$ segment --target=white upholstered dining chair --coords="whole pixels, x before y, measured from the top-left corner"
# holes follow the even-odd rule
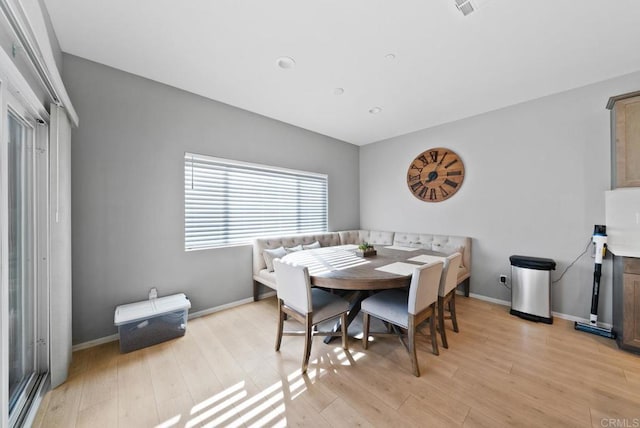
[[[456,290],[458,273],[462,258],[462,253],[454,253],[446,258],[438,293],[438,327],[441,336],[443,347],[448,349],[448,344],[446,336],[446,332],[444,323],[445,319],[451,319],[454,332],[459,332],[456,315],[455,302]],[[448,310],[451,316],[445,316],[445,306]]]
[[[338,296],[311,286],[308,267],[288,263],[277,259],[273,261],[277,284],[278,310],[278,327],[275,350],[279,351],[283,335],[305,335],[305,341],[302,365],[302,374],[307,371],[313,335],[342,336],[342,346],[346,352],[348,348],[347,335],[347,314],[349,302]],[[336,317],[341,317],[341,333],[333,332],[320,332],[314,331],[314,327],[319,323]],[[284,321],[287,314],[304,325],[304,331],[284,331]]]
[[[435,261],[435,262],[416,267],[412,277],[409,289],[398,289],[386,290],[369,297],[362,302],[361,309],[364,315],[363,320],[363,345],[364,349],[368,348],[370,316],[374,317],[407,330],[408,346],[402,342],[408,350],[414,375],[419,377],[420,373],[417,360],[415,337],[418,325],[429,318],[432,347],[433,354],[438,355],[438,348],[435,324],[436,305],[440,280],[443,268],[443,261]]]

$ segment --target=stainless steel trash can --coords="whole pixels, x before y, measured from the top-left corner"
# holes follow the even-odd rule
[[[511,291],[512,297],[510,313],[525,319],[552,324],[553,320],[551,310],[550,275],[550,271],[555,269],[555,261],[551,259],[514,255],[510,257],[511,267]]]

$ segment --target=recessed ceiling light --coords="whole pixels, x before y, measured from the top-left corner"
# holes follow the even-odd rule
[[[334,88],[333,92],[335,96],[336,95],[342,95],[344,93],[344,89],[339,87],[338,88]]]
[[[466,16],[473,12],[474,12],[475,8],[474,5],[471,0],[455,0],[456,7],[462,12],[464,16]]]
[[[382,108],[377,106],[372,108],[369,111],[370,114],[377,114],[381,112],[382,110]]]
[[[394,60],[396,57],[396,55],[392,53],[388,53],[390,54],[385,55],[385,58],[389,60]]]
[[[296,64],[294,59],[290,57],[281,57],[276,60],[278,66],[283,69],[290,69],[294,68]]]

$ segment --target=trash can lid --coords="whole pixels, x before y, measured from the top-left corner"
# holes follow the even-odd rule
[[[539,270],[555,270],[556,264],[554,260],[546,258],[531,257],[527,256],[513,255],[509,258],[512,266],[532,269]]]

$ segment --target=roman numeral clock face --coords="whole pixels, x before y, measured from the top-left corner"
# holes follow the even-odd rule
[[[456,153],[448,149],[442,148],[434,148],[426,151],[417,156],[412,162],[409,167],[407,175],[407,182],[409,189],[414,196],[419,199],[426,202],[441,202],[453,196],[461,187],[464,177],[464,166],[462,161]]]

